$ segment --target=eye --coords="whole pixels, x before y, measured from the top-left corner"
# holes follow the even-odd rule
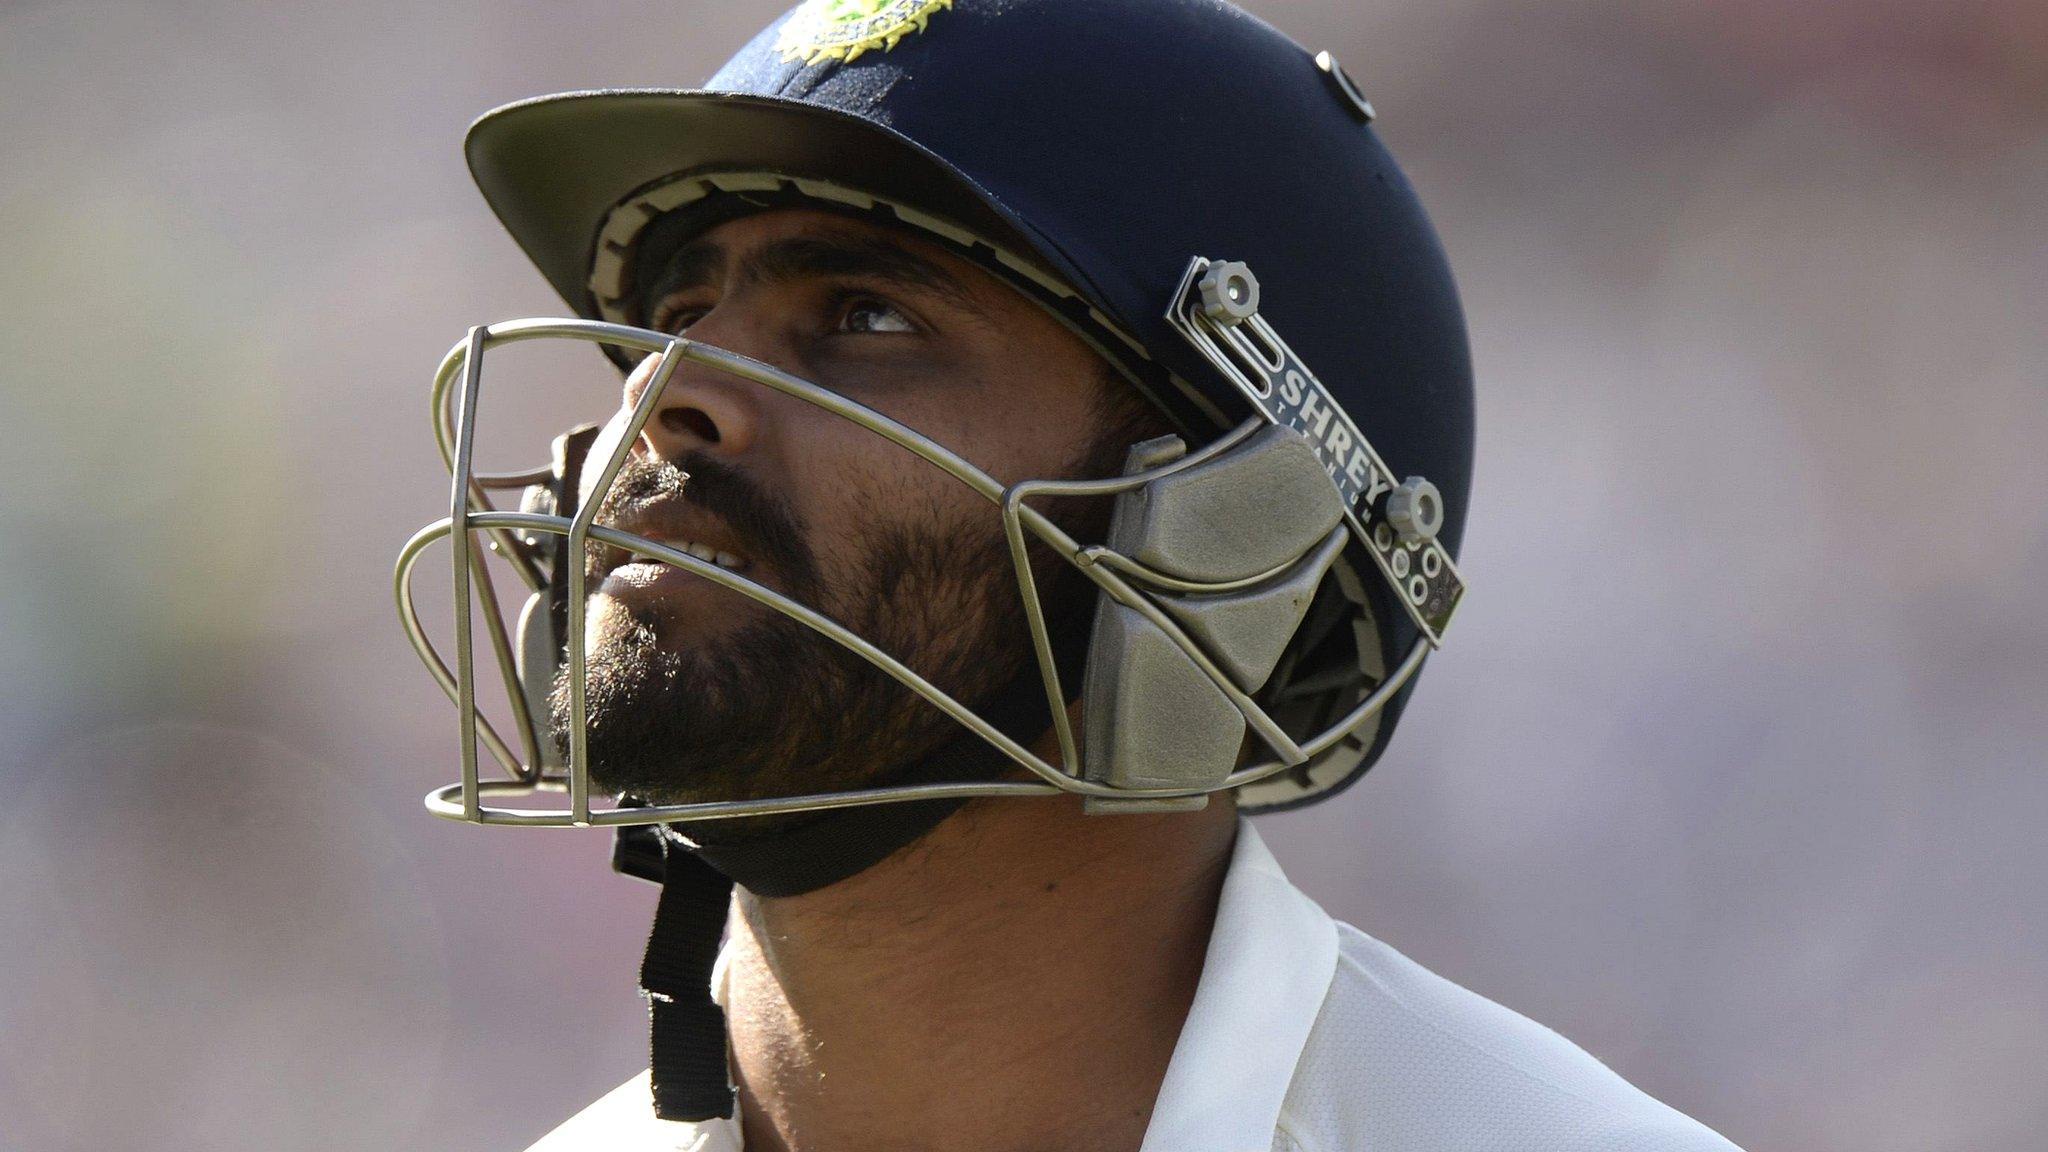
[[[881,300],[863,297],[849,300],[844,307],[839,326],[840,331],[857,334],[914,333],[918,329],[901,311]]]
[[[664,306],[657,309],[649,327],[659,331],[680,335],[706,315],[709,310],[701,307]]]

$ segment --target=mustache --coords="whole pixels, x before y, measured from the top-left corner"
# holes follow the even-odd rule
[[[792,593],[813,589],[819,579],[816,558],[806,540],[802,524],[789,503],[740,470],[706,453],[688,452],[669,460],[630,458],[600,500],[596,521],[643,534],[650,528],[656,530],[681,506],[688,505],[716,517],[732,531],[748,558],[776,570]],[[592,541],[586,557],[586,572],[602,572],[606,558],[619,550]]]

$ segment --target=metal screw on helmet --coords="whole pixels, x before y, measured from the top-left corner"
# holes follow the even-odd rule
[[[1376,112],[1372,105],[1335,57],[1329,51],[1322,51],[1315,58],[1316,66],[1326,75],[1338,94],[1350,107],[1362,123],[1370,123],[1376,119]]]
[[[1259,284],[1243,262],[1219,262],[1212,265],[1201,278],[1197,284],[1204,314],[1217,323],[1227,327],[1236,325],[1256,314],[1259,307]]]
[[[1405,543],[1417,544],[1435,539],[1443,524],[1443,502],[1436,486],[1421,476],[1410,477],[1387,497],[1386,518]]]

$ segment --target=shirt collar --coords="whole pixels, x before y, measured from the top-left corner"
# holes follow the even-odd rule
[[[1335,973],[1338,949],[1335,924],[1321,908],[1291,884],[1251,824],[1241,818],[1198,988],[1154,1107],[1141,1152],[1269,1152],[1294,1070]]]

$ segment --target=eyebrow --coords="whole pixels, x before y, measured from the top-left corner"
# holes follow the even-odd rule
[[[868,279],[926,292],[980,318],[989,319],[988,309],[959,277],[897,244],[882,237],[830,235],[791,237],[773,241],[747,252],[738,270],[738,284],[750,287],[772,286],[809,279],[848,277]],[[676,292],[710,283],[723,275],[731,257],[721,244],[700,238],[678,248],[641,300],[640,314],[644,321],[661,301]]]

